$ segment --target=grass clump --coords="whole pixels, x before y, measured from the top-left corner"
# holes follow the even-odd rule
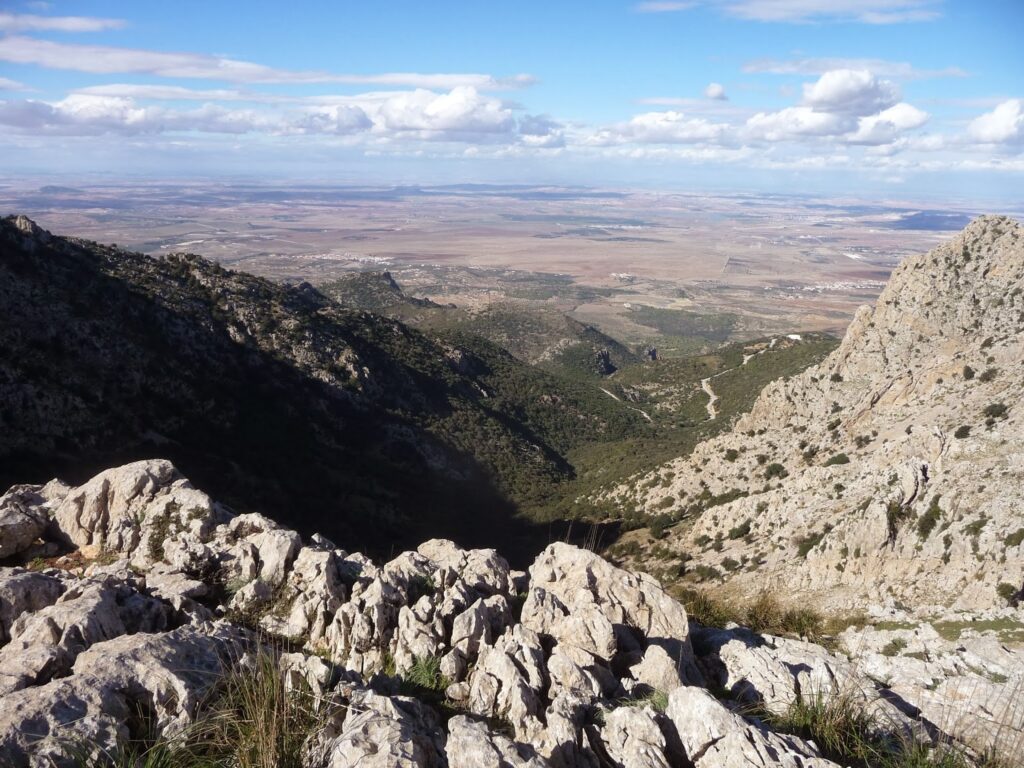
[[[446,689],[451,682],[441,673],[441,656],[426,656],[422,657],[414,656],[413,663],[408,670],[402,673],[403,692],[408,691],[407,695],[417,695],[426,692],[440,693]]]
[[[841,765],[853,768],[1003,768],[1012,764],[990,754],[974,759],[961,746],[944,739],[934,744],[912,735],[901,732],[897,724],[886,722],[871,712],[870,703],[856,692],[834,692],[829,694],[815,693],[799,696],[783,715],[768,713],[762,717],[773,728],[815,742],[825,757]]]
[[[714,597],[704,590],[696,590],[683,588],[676,590],[675,595],[685,608],[689,619],[705,627],[723,628],[730,623],[738,623],[742,618],[741,613],[732,606]]]
[[[652,688],[649,692],[629,698],[619,700],[619,706],[640,707],[651,706],[656,712],[664,712],[668,705],[668,693],[664,691]]]
[[[327,708],[321,706],[308,688],[288,687],[279,667],[277,656],[269,650],[259,650],[250,662],[233,666],[214,687],[199,707],[194,724],[174,737],[156,735],[151,720],[132,738],[121,744],[112,755],[86,745],[71,750],[73,763],[81,768],[221,768],[304,768],[303,749],[308,739],[326,723]]]

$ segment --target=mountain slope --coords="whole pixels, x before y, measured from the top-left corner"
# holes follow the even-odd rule
[[[593,327],[580,322],[541,301],[513,300],[494,301],[481,308],[471,310],[413,297],[404,292],[389,272],[377,273],[354,273],[318,286],[321,291],[344,306],[380,313],[426,331],[456,330],[480,336],[496,344],[523,361],[562,374],[599,378],[621,367],[639,363],[641,359],[622,344]]]
[[[946,607],[985,608],[1002,604],[1024,583],[1024,412],[1024,233],[1020,224],[1003,217],[980,217],[949,243],[900,264],[874,308],[861,308],[840,346],[825,361],[795,377],[770,384],[732,431],[700,445],[689,458],[672,461],[638,482],[618,487],[608,495],[623,504],[637,503],[681,520],[657,546],[672,553],[662,564],[688,579],[753,593],[770,584],[790,594],[811,595],[834,608],[854,608],[870,602],[939,610]],[[649,558],[652,544],[641,536],[629,548],[635,561]]]
[[[522,364],[495,346],[468,336],[419,333],[394,320],[342,308],[308,286],[284,287],[184,254],[157,259],[91,243],[52,236],[20,216],[0,221],[0,428],[0,485],[58,474],[76,480],[106,464],[165,454],[232,504],[242,500],[306,532],[315,528],[377,551],[443,532],[471,541],[529,534],[513,516],[516,503],[573,476],[564,452],[583,441],[618,437],[647,429],[642,417],[591,387],[564,382]]]

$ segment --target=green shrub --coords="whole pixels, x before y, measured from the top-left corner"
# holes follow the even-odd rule
[[[998,369],[993,367],[989,367],[978,376],[979,381],[984,382],[989,382],[993,381],[998,373]]]
[[[802,558],[806,558],[809,552],[821,542],[825,534],[823,533],[814,532],[804,537],[798,538],[796,542],[798,546],[798,555]]]
[[[1016,587],[1009,583],[1003,582],[997,585],[997,593],[1000,598],[1006,602],[1009,603],[1018,591]]]
[[[1015,532],[1008,535],[1004,538],[1004,543],[1009,547],[1015,547],[1020,545],[1024,540],[1024,526]]]
[[[910,509],[904,507],[901,502],[897,500],[893,500],[888,503],[886,510],[887,524],[889,540],[891,541],[895,539],[903,522],[909,518],[913,514]]]
[[[766,467],[764,475],[766,479],[769,479],[777,477],[782,478],[786,477],[788,473],[784,466],[779,463],[775,462],[770,464]]]
[[[965,365],[963,369],[963,378],[966,380],[972,380],[975,376],[975,370],[968,365]]]
[[[984,408],[983,415],[989,418],[1001,418],[1006,415],[1008,408],[1004,403],[1000,402],[992,403]]]
[[[962,439],[967,437],[970,435],[971,427],[968,425],[963,425],[958,427],[954,433],[954,437],[958,439]]]
[[[905,638],[899,637],[894,638],[881,649],[880,653],[885,656],[892,657],[898,655],[901,651],[905,650],[908,644]]]
[[[659,540],[664,538],[667,534],[668,528],[674,524],[673,518],[668,515],[659,515],[652,518],[648,525],[648,529],[652,537]]]
[[[837,453],[830,457],[824,464],[824,466],[844,465],[850,463],[849,457],[844,453]]]
[[[748,535],[751,530],[751,520],[746,520],[738,526],[731,528],[727,535],[729,539],[734,540],[742,538]]]
[[[928,538],[941,518],[942,511],[939,505],[941,495],[937,494],[933,496],[928,508],[922,516],[917,520],[917,531],[920,539],[924,540]]]
[[[726,461],[730,462],[734,462],[738,459],[739,455],[739,451],[733,448],[728,448],[724,453],[724,457]]]

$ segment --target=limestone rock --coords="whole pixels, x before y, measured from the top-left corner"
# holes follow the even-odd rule
[[[688,619],[684,608],[667,594],[655,580],[641,573],[631,573],[616,567],[596,554],[561,543],[553,543],[537,557],[530,570],[531,585],[535,589],[542,589],[556,596],[572,616],[587,617],[596,608],[614,628],[619,652],[644,649],[628,647],[636,643],[630,632],[635,628],[644,639],[645,644],[661,646],[678,668],[681,679],[696,683],[700,680],[688,634]]]
[[[548,763],[528,745],[514,742],[505,736],[491,731],[485,724],[461,715],[451,719],[448,724],[448,735],[445,751],[449,768],[548,768]]]
[[[224,663],[237,651],[237,634],[225,625],[203,628],[183,627],[166,633],[126,635],[95,645],[79,654],[70,676],[17,691],[0,698],[0,764],[15,766],[42,765],[70,768],[78,764],[72,755],[80,747],[92,748],[94,758],[100,754],[116,755],[120,742],[132,736],[127,725],[137,708],[150,712],[159,731],[173,734],[189,724],[201,699],[221,675]]]
[[[601,731],[601,737],[606,751],[615,764],[624,768],[669,768],[670,764],[666,755],[667,743],[664,735],[656,720],[656,714],[651,708],[620,707],[606,714],[605,726]]]
[[[340,725],[331,725],[319,738],[319,742],[312,747],[307,762],[310,768],[348,768],[359,765],[363,768],[441,768],[445,765],[444,750],[444,734],[437,717],[432,711],[414,699],[402,697],[384,697],[368,692],[356,692],[349,704],[348,713]],[[338,735],[330,736],[336,730]]]
[[[781,766],[788,768],[833,768],[836,764],[821,757],[814,745],[795,737],[779,735],[753,725],[728,710],[707,691],[697,687],[681,686],[671,693],[666,713],[687,759],[698,768],[702,767]]]
[[[0,498],[0,560],[13,556],[30,548],[46,529],[49,519],[46,500],[40,492],[42,487],[22,485],[13,487]]]

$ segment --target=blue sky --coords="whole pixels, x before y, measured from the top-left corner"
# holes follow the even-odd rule
[[[213,178],[242,176],[364,183],[506,182],[662,186],[676,189],[799,192],[871,196],[1020,200],[1024,170],[1024,55],[1018,39],[1024,27],[1024,2],[925,0],[713,0],[634,2],[257,2],[0,2],[0,147],[8,173],[83,174]]]

